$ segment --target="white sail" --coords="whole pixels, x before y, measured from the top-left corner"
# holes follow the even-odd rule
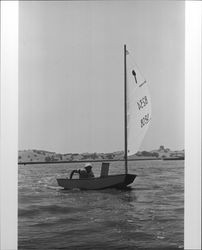
[[[127,134],[128,150],[127,155],[129,156],[137,153],[144,137],[149,126],[151,122],[151,100],[147,84],[147,82],[141,74],[136,65],[132,62],[130,54],[127,51],[126,56],[126,64],[127,72],[126,70],[127,84]]]

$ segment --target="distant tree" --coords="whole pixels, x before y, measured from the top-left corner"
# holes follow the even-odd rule
[[[97,154],[95,153],[94,152],[91,156],[91,158],[95,160],[96,159],[98,158]]]
[[[106,154],[106,158],[109,159],[113,159],[113,154]]]
[[[159,149],[162,150],[164,150],[164,146],[162,144]]]
[[[51,161],[56,161],[56,160],[52,154],[51,159]]]
[[[158,158],[159,157],[159,153],[155,152],[154,153],[153,151],[152,156]]]
[[[142,151],[142,156],[146,156],[144,157],[148,156],[152,156],[150,152],[146,151]]]
[[[45,162],[50,162],[51,160],[52,159],[48,156],[45,157]]]
[[[87,155],[83,155],[82,158],[86,160],[87,159],[89,159],[90,155],[89,154]]]

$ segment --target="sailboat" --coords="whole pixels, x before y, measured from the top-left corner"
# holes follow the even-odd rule
[[[124,140],[124,151],[125,173],[116,175],[109,175],[109,163],[103,162],[101,169],[101,173],[99,177],[81,179],[57,178],[58,185],[66,189],[74,189],[76,188],[84,190],[96,190],[110,188],[125,188],[132,183],[135,179],[137,175],[128,173],[128,156],[135,154],[138,150],[144,137],[151,122],[151,101],[147,82],[142,75],[138,68],[133,62],[132,57],[124,44]]]

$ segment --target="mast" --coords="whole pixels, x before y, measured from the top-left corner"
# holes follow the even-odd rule
[[[127,146],[127,87],[126,80],[127,82],[126,71],[126,45],[124,45],[124,135],[125,139],[124,137],[125,147],[125,153],[124,157],[125,161],[125,174],[129,173],[128,172],[128,166],[127,151],[128,151]]]

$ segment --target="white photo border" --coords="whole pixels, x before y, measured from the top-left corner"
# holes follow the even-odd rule
[[[18,234],[17,229],[18,189],[17,185],[18,181],[18,167],[17,163],[18,155],[18,27],[19,1],[1,1],[1,75],[0,98],[0,188],[0,230],[1,234],[0,244],[0,248],[4,250],[13,250],[17,249],[17,242]],[[202,4],[200,1],[186,1],[185,6],[185,15],[186,19],[185,24],[185,97],[185,223],[184,234],[185,238],[184,245],[184,249],[201,249],[201,65],[201,52]]]

